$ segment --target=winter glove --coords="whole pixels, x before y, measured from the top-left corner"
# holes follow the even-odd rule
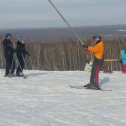
[[[32,56],[28,53],[27,52],[27,56],[31,57]]]
[[[84,48],[88,48],[88,46],[84,44],[83,45]]]
[[[25,54],[30,57],[31,55],[26,51],[25,50]]]

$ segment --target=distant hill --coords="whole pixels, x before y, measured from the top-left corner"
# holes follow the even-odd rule
[[[19,36],[21,35],[28,39],[32,41],[39,41],[44,42],[57,41],[61,39],[71,38],[75,38],[72,32],[67,28],[43,28],[39,29],[24,29],[2,30],[1,29],[0,34],[4,35],[6,32],[10,32],[11,33],[15,36]],[[126,25],[106,25],[104,26],[100,26],[84,27],[75,27],[73,28],[82,39],[86,37],[90,37],[90,36],[99,34],[99,35],[111,37],[112,36],[118,36],[116,35],[126,36]]]

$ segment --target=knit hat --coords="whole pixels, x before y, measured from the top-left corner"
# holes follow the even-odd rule
[[[9,33],[6,33],[5,36],[5,38],[8,38],[9,36],[13,36]]]
[[[123,48],[120,52],[122,55],[125,54],[125,50]]]

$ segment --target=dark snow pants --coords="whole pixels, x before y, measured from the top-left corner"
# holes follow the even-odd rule
[[[22,74],[24,66],[24,61],[23,56],[21,56],[17,55],[18,62],[19,60],[18,67],[16,73],[18,75],[20,75],[21,72]]]
[[[99,79],[99,72],[104,62],[104,59],[99,59],[95,58],[92,66],[90,79],[90,83],[94,85],[98,86],[99,82],[98,83]]]
[[[15,67],[15,60],[13,55],[9,54],[7,55],[5,55],[6,64],[6,68],[5,75],[12,74],[14,73]]]

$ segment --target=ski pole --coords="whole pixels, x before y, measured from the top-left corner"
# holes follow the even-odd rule
[[[84,44],[82,40],[81,40],[77,33],[76,33],[68,22],[60,12],[56,7],[51,0],[48,0],[53,7],[56,11],[66,24],[71,32],[73,33],[76,38],[80,41],[83,46]],[[85,42],[86,42],[86,41],[85,40]]]
[[[23,69],[17,57],[17,61],[21,70],[22,71],[20,71],[22,75],[25,75],[21,72],[23,72]]]
[[[33,64],[31,56],[29,56],[31,62],[32,68],[32,69],[36,69],[35,68]]]
[[[23,55],[22,56],[25,66],[26,70],[28,70],[28,68]]]
[[[13,68],[15,64],[14,65],[15,61],[15,54],[13,54],[13,58],[11,63],[11,67],[9,71],[9,74],[11,77],[12,71],[14,68]]]

